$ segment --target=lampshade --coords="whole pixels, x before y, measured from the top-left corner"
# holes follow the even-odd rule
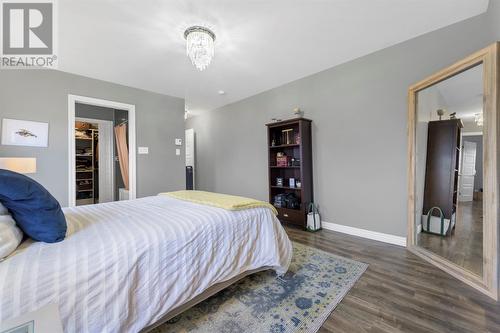
[[[5,169],[16,172],[24,174],[36,173],[36,158],[0,158],[0,169]]]

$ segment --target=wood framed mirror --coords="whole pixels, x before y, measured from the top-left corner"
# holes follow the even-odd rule
[[[499,80],[500,76],[499,59],[500,43],[495,43],[411,86],[408,92],[408,225],[407,248],[415,254],[494,299],[498,301],[499,281],[498,276],[499,230],[498,226],[499,210],[499,135],[500,121]]]

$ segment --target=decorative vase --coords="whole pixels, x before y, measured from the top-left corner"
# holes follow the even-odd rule
[[[293,109],[293,113],[296,118],[301,118],[303,116],[303,112],[301,111],[299,107],[297,107]]]

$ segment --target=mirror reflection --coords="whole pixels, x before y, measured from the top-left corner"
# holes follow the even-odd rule
[[[416,164],[416,244],[456,264],[477,275],[482,276],[483,270],[483,141],[483,65],[481,64],[421,91],[417,93]]]

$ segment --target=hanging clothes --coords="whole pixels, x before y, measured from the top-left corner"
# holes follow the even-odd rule
[[[127,124],[122,124],[114,128],[117,148],[118,156],[122,178],[125,185],[125,189],[129,191],[129,155],[127,143]]]

